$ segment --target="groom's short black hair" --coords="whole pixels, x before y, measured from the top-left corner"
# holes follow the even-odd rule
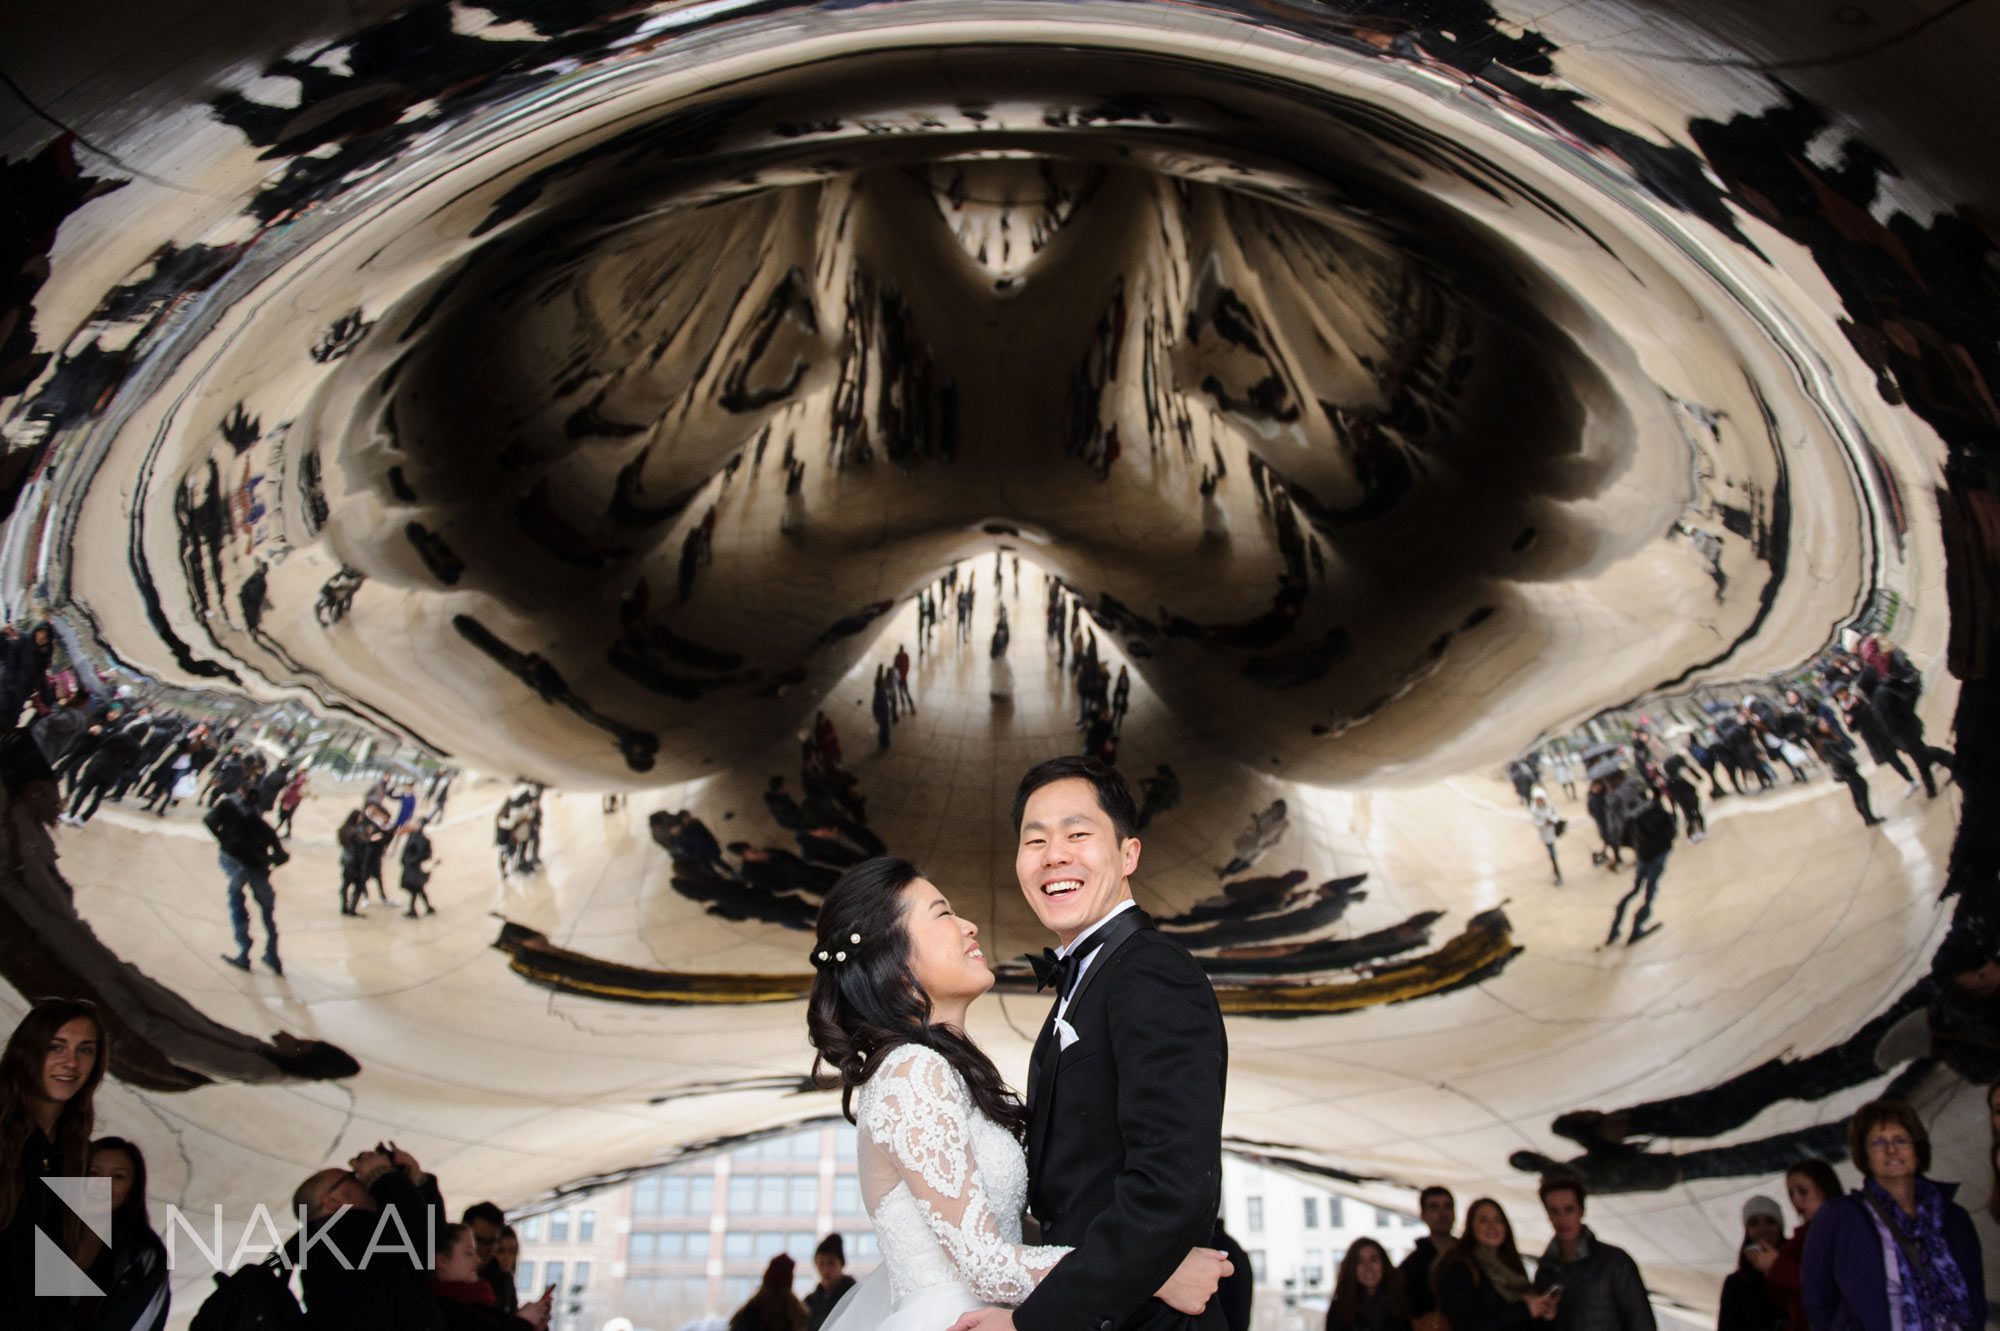
[[[1012,808],[1013,825],[1018,836],[1023,821],[1027,802],[1037,790],[1061,780],[1080,779],[1092,784],[1100,808],[1109,819],[1119,842],[1135,836],[1138,817],[1136,805],[1123,779],[1116,770],[1093,758],[1078,755],[1055,758],[1038,764],[1026,773],[1018,786]]]

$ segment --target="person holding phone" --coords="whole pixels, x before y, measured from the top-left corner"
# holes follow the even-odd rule
[[[548,1285],[541,1297],[510,1314],[498,1307],[492,1284],[480,1275],[481,1264],[476,1236],[470,1225],[460,1223],[445,1226],[439,1231],[437,1262],[430,1285],[446,1331],[545,1331],[551,1316],[555,1285]]]
[[[1783,1241],[1782,1213],[1777,1201],[1762,1195],[1747,1199],[1742,1209],[1744,1236],[1736,1269],[1725,1279],[1722,1289],[1717,1331],[1775,1331],[1786,1324],[1785,1309],[1771,1297],[1760,1262],[1774,1262]]]
[[[1598,1239],[1584,1223],[1586,1194],[1582,1183],[1570,1177],[1545,1178],[1539,1190],[1546,1214],[1555,1236],[1538,1265],[1535,1286],[1546,1293],[1561,1290],[1552,1317],[1555,1331],[1656,1331],[1656,1322],[1639,1269],[1628,1253]]]

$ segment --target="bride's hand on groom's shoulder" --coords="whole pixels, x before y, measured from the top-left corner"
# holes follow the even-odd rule
[[[1198,1247],[1190,1251],[1175,1272],[1157,1292],[1155,1297],[1177,1311],[1189,1316],[1199,1315],[1205,1308],[1217,1289],[1220,1280],[1233,1273],[1234,1268],[1226,1253],[1214,1249]]]
[[[1006,1308],[985,1308],[963,1314],[948,1331],[1014,1331],[1013,1310]]]

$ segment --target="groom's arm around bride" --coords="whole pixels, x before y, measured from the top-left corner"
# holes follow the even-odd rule
[[[1016,800],[1017,876],[1035,914],[1064,945],[1058,997],[1035,1048],[1030,1070],[1029,1206],[1042,1225],[1042,1242],[1075,1248],[1011,1315],[1018,1331],[1162,1331],[1223,1326],[1218,1303],[1191,1317],[1155,1297],[1191,1251],[1209,1244],[1220,1203],[1220,1147],[1227,1055],[1223,1022],[1211,984],[1188,950],[1156,930],[1131,900],[1130,878],[1140,858],[1134,804],[1117,773],[1085,758],[1047,762],[1027,774]],[[991,1313],[962,1320],[960,1327],[1005,1325]]]

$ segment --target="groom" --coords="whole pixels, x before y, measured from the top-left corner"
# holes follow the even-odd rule
[[[1130,878],[1141,856],[1133,801],[1120,775],[1093,759],[1069,756],[1041,763],[1022,778],[1012,809],[1017,835],[1016,876],[1037,918],[1061,941],[1048,970],[1057,998],[1033,1051],[1029,1077],[1029,1201],[1044,1243],[1074,1247],[1016,1310],[988,1309],[966,1315],[951,1331],[1213,1331],[1225,1326],[1219,1300],[1191,1318],[1153,1297],[1192,1249],[1209,1244],[1220,1203],[1220,1142],[1227,1055],[1223,1023],[1211,983],[1187,950],[1157,931],[1133,900]]]

